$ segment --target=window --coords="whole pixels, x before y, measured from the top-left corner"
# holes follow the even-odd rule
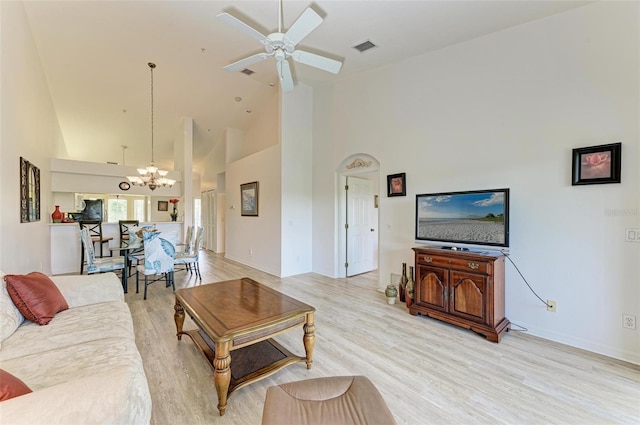
[[[196,226],[202,226],[201,221],[201,199],[199,198],[194,198],[193,213],[193,225]]]
[[[134,199],[133,204],[133,219],[138,220],[141,222],[147,221],[145,219],[145,199]]]
[[[120,220],[127,220],[127,201],[124,199],[107,199],[107,222],[116,222]]]

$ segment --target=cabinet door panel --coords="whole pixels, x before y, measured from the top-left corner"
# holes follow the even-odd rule
[[[488,277],[483,275],[453,271],[451,271],[450,278],[451,292],[449,304],[449,313],[481,323],[486,323],[487,319],[486,314]]]
[[[447,307],[447,287],[448,271],[444,269],[433,267],[419,266],[418,274],[419,278],[416,286],[415,301],[417,304],[437,310],[446,311]]]

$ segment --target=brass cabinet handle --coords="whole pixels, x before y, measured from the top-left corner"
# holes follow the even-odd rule
[[[432,257],[428,257],[427,256],[423,257],[424,261],[428,263],[431,263],[432,261]]]
[[[474,270],[479,268],[479,264],[475,263],[468,263],[468,267],[471,269],[475,269]]]

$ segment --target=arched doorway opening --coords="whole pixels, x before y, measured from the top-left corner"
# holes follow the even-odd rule
[[[337,277],[348,277],[378,269],[379,243],[379,216],[378,212],[379,186],[379,161],[368,154],[361,153],[352,155],[343,160],[337,170],[338,178],[338,207],[339,215],[338,226],[339,256],[337,272]]]

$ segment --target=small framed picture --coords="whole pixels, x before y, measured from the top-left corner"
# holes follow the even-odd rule
[[[572,168],[572,185],[579,185],[617,183],[621,183],[621,143],[610,144],[573,149]]]
[[[406,173],[400,173],[398,174],[387,175],[387,189],[388,187],[387,195],[388,197],[397,196],[406,196]]]
[[[158,201],[158,211],[168,211],[168,201]]]
[[[258,202],[259,198],[258,185],[258,181],[254,182],[241,184],[241,216],[258,216]]]

